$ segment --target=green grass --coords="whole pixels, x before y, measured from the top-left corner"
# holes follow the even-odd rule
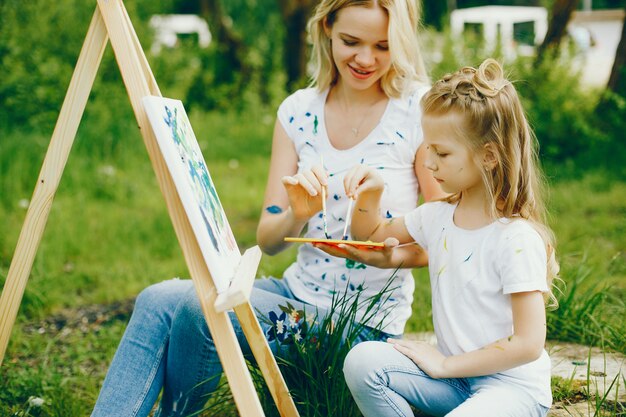
[[[102,121],[92,112],[86,114],[57,192],[0,374],[0,415],[17,415],[27,409],[30,396],[45,398],[45,404],[29,414],[45,416],[77,416],[87,414],[93,404],[106,369],[124,329],[127,318],[121,317],[91,331],[75,330],[67,334],[31,331],[29,326],[63,309],[130,299],[146,286],[173,276],[189,276],[146,152],[128,109],[116,109],[116,116]],[[626,353],[626,307],[626,184],[605,173],[581,172],[563,177],[556,165],[547,170],[552,179],[550,206],[552,214],[551,223],[556,232],[562,279],[561,309],[549,313],[550,338],[604,346]],[[190,117],[221,199],[241,248],[255,245],[255,231],[261,207],[268,166],[273,119],[272,112],[257,111],[244,114],[191,113]],[[30,198],[51,134],[12,130],[0,133],[0,285],[4,283],[26,211],[23,205]],[[407,326],[406,332],[431,330],[430,300],[427,270],[415,271],[416,283],[414,313]],[[293,248],[275,257],[263,257],[258,274],[279,276],[295,255]]]

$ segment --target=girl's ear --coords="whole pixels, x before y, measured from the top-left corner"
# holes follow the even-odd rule
[[[498,162],[497,154],[495,145],[492,143],[486,143],[483,147],[482,164],[485,170],[491,171],[497,166]]]

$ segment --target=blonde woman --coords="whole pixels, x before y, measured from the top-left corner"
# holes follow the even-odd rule
[[[275,126],[269,175],[263,210],[257,232],[258,243],[265,253],[272,255],[286,248],[284,237],[304,234],[311,237],[342,237],[348,200],[342,185],[343,176],[352,165],[361,163],[374,167],[393,185],[383,201],[389,216],[401,215],[417,206],[418,192],[428,200],[442,192],[423,166],[424,150],[421,146],[419,98],[429,87],[417,41],[418,9],[413,0],[323,0],[318,6],[309,26],[313,44],[315,70],[312,87],[293,93],[280,105]],[[162,390],[160,413],[169,416],[189,415],[201,408],[219,381],[221,366],[191,282],[187,280],[171,280],[147,288],[138,297],[133,315],[104,382],[93,416],[147,416]],[[268,320],[260,320],[272,348],[280,355],[279,345],[297,337],[301,326],[295,316],[287,317],[284,309],[288,306],[314,314],[324,314],[335,294],[363,292],[362,297],[378,293],[394,272],[332,257],[310,245],[301,245],[295,262],[286,270],[282,278],[257,279],[251,297],[252,307]],[[380,340],[401,335],[410,313],[414,283],[409,270],[400,270],[394,293],[381,309],[389,312],[383,324],[381,315],[368,325],[385,328],[382,333],[365,326],[357,341]],[[251,353],[234,315],[233,323],[245,354]],[[328,221],[325,226],[321,215],[322,195],[327,196]]]
[[[546,333],[545,299],[550,298],[551,283],[558,271],[552,234],[545,222],[545,211],[540,190],[541,177],[536,158],[536,141],[529,127],[514,86],[504,77],[500,64],[490,58],[477,69],[467,67],[438,81],[422,100],[424,141],[427,151],[426,166],[449,197],[437,202],[426,203],[400,218],[390,221],[380,217],[380,197],[385,187],[384,181],[372,167],[358,166],[345,176],[347,194],[358,197],[351,226],[356,238],[379,240],[392,236],[400,243],[415,242],[428,252],[434,327],[437,338],[437,348],[425,343],[401,340],[362,343],[353,348],[346,358],[344,372],[348,385],[364,416],[414,416],[410,405],[431,416],[544,417],[551,405],[550,360],[544,348]],[[402,254],[387,250],[386,265],[391,266],[408,261]]]

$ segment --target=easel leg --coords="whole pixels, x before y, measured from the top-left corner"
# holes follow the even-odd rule
[[[299,417],[299,413],[291,396],[276,361],[274,356],[271,351],[269,345],[250,303],[246,302],[235,307],[234,309],[254,356],[267,384],[281,417]]]
[[[215,345],[237,407],[242,416],[259,417],[265,416],[231,323],[227,313],[217,313],[214,308],[216,290],[188,219],[157,143],[141,101],[145,95],[155,94],[151,73],[147,72],[147,62],[142,62],[143,52],[138,50],[138,43],[134,38],[131,24],[121,0],[98,0],[98,4],[110,37],[111,43],[141,132],[180,244],[198,295],[209,328],[214,337]]]
[[[99,9],[96,8],[84,42],[45,157],[16,247],[0,300],[0,366],[2,363],[12,329],[45,227],[53,200],[72,146],[90,92],[107,43],[108,36]]]

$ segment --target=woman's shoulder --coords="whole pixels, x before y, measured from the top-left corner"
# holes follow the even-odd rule
[[[306,105],[322,97],[324,93],[313,87],[310,87],[297,90],[285,98],[280,106],[289,105],[297,105],[299,106]]]
[[[421,107],[420,102],[425,93],[430,90],[430,85],[418,85],[407,91],[399,97],[391,99],[393,105],[396,113],[412,117],[421,114]]]

